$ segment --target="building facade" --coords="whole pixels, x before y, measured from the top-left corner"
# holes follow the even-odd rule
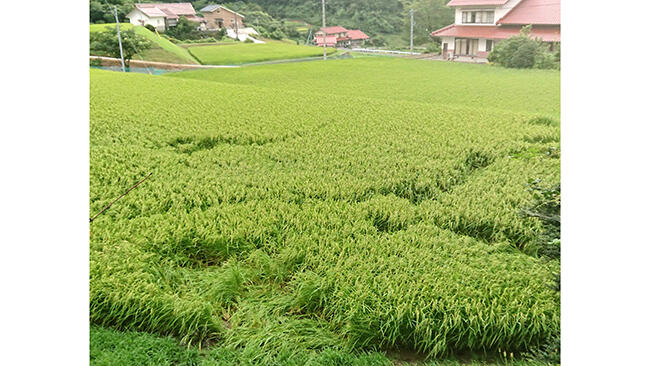
[[[223,28],[232,29],[244,28],[245,26],[243,22],[244,16],[220,5],[208,5],[200,10],[206,22],[207,29],[215,30]]]
[[[323,46],[323,37],[325,34],[325,41],[327,46],[342,47],[355,47],[360,46],[363,42],[369,38],[365,33],[360,30],[348,30],[340,26],[330,26],[332,27],[320,28],[314,35],[313,43],[319,46]]]
[[[530,36],[552,43],[560,42],[560,0],[452,0],[446,5],[455,8],[455,23],[433,32],[431,36],[440,37],[442,43],[441,52],[444,59],[468,58],[478,61],[486,61],[487,56],[497,42],[519,34],[523,26],[532,25]]]

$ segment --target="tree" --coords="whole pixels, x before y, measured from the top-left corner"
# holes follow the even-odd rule
[[[120,58],[120,50],[116,27],[106,27],[106,31],[102,32],[94,32],[90,34],[90,48],[91,54],[107,56],[116,58]],[[150,48],[153,44],[142,36],[138,35],[132,30],[121,30],[122,48],[126,66],[129,66],[131,58],[138,53]]]
[[[431,41],[430,33],[447,25],[454,23],[454,10],[446,6],[447,0],[415,0],[411,1],[403,0],[404,13],[403,14],[403,36],[407,41],[410,37],[410,18],[408,14],[410,9],[415,10],[414,15],[414,44],[423,44]]]
[[[90,23],[114,23],[115,21],[113,10],[113,6],[117,6],[118,18],[121,22],[125,21],[127,15],[133,8],[133,3],[138,1],[128,0],[90,0],[89,3],[90,19]]]

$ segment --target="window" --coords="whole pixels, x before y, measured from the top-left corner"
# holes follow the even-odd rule
[[[493,45],[493,41],[491,40],[486,40],[486,52],[490,52],[492,49]]]
[[[494,23],[494,11],[462,11],[462,23],[469,24],[490,24]]]

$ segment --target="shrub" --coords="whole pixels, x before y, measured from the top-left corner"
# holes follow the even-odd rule
[[[366,41],[366,42],[369,46],[378,47],[386,46],[387,42],[382,36],[376,36]]]
[[[437,43],[433,42],[429,44],[428,44],[426,48],[425,53],[436,53],[434,54],[440,53],[441,49],[440,50],[440,45]]]
[[[166,32],[171,36],[180,40],[197,39],[204,38],[205,34],[198,30],[198,26],[197,23],[190,21],[184,17],[180,17],[180,18],[176,26],[169,28]]]
[[[217,40],[221,40],[226,36],[227,32],[225,28],[221,28],[214,34],[214,38]]]
[[[145,25],[145,29],[146,28],[150,31],[155,33],[156,31],[155,27],[150,24],[146,24],[148,25]]]
[[[493,50],[488,56],[488,61],[510,68],[529,68],[550,69],[559,67],[559,54],[556,56],[549,51],[548,45],[543,42],[539,39],[534,39],[530,37],[530,33],[531,25],[523,27],[519,35],[496,44]]]

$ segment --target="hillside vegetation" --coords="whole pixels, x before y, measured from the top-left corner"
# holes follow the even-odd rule
[[[559,152],[559,72],[510,70],[467,65],[375,58],[269,66],[234,70],[183,72],[167,77],[90,70],[90,214],[94,214],[147,174],[154,175],[93,223],[90,238],[90,314],[97,360],[122,343],[141,349],[150,343],[162,351],[154,356],[180,364],[391,365],[390,351],[433,357],[512,354],[516,356],[558,338],[560,330],[560,294],[555,287],[560,260],[541,255],[539,239],[544,227],[539,219],[519,214],[536,199],[526,185],[533,179],[546,187],[559,183],[560,168]],[[189,347],[189,354],[173,347],[173,342]]]
[[[390,47],[407,46],[410,26],[408,13],[409,9],[415,9],[415,44],[419,45],[431,42],[429,35],[432,31],[453,23],[454,13],[453,9],[445,6],[448,0],[328,0],[326,8],[327,25],[340,25],[350,29],[361,29],[372,38],[375,45],[386,45]],[[245,23],[256,28],[263,37],[276,39],[287,38],[304,41],[307,35],[307,28],[298,29],[284,21],[289,20],[298,20],[312,25],[317,30],[321,25],[321,1],[285,0],[248,0],[246,1],[229,1],[221,4],[246,16]],[[90,0],[90,18],[92,23],[114,21],[112,7],[99,0]],[[118,14],[121,21],[126,21],[125,16],[133,7],[134,0],[114,0],[110,2],[118,5]],[[210,0],[190,0],[197,12],[206,5],[215,2]]]

